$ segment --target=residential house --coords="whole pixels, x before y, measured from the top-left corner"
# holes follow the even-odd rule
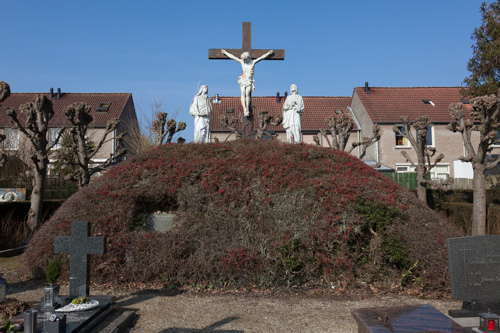
[[[353,92],[351,108],[360,126],[361,136],[370,136],[374,124],[378,124],[380,128],[381,140],[375,145],[371,146],[368,150],[364,160],[375,160],[393,169],[397,172],[413,172],[413,169],[400,152],[407,151],[412,160],[416,163],[416,154],[406,139],[393,131],[394,126],[402,125],[401,116],[408,116],[411,122],[420,116],[427,115],[433,123],[428,130],[427,141],[428,145],[436,148],[436,156],[442,152],[445,157],[431,172],[431,177],[435,179],[444,179],[448,177],[461,178],[464,170],[471,169],[470,164],[463,163],[458,160],[460,156],[466,156],[461,134],[452,132],[445,127],[453,120],[448,112],[448,108],[451,103],[465,103],[466,110],[472,108],[460,92],[461,88],[457,87],[370,87],[367,82],[364,87],[356,87]],[[473,136],[473,146],[477,147],[479,140],[479,136],[477,132]],[[496,148],[492,153],[498,152],[500,148]]]
[[[318,134],[321,128],[327,129],[326,119],[336,113],[345,113],[351,115],[350,109],[351,101],[351,97],[319,97],[303,96],[305,108],[301,118],[302,136],[302,142],[309,144],[314,144],[313,136]],[[225,141],[231,132],[227,127],[225,127],[220,123],[220,119],[224,116],[228,118],[234,117],[240,120],[242,115],[241,97],[219,97],[211,99],[213,108],[210,118],[210,129],[212,141],[216,138],[220,141]],[[253,114],[254,130],[258,128],[258,113],[261,111],[268,111],[271,116],[282,116],[282,108],[286,97],[277,95],[276,97],[252,97],[252,110]],[[274,126],[269,125],[267,129],[271,134],[278,134],[278,140],[286,141],[286,132],[282,125]],[[358,132],[356,125],[352,131]],[[320,138],[323,145],[326,145],[322,138]],[[235,139],[234,134],[230,139]]]
[[[19,111],[19,106],[25,103],[32,101],[34,97],[40,94],[44,95],[52,101],[54,113],[54,117],[49,121],[49,141],[54,139],[61,128],[66,127],[72,127],[64,113],[64,109],[71,104],[77,102],[82,102],[90,105],[92,109],[91,114],[93,118],[88,131],[87,137],[94,142],[98,141],[104,133],[107,122],[112,118],[116,118],[120,119],[120,124],[113,134],[108,136],[109,141],[104,144],[93,161],[97,163],[105,161],[110,155],[115,152],[118,148],[114,139],[118,134],[124,131],[139,133],[139,128],[133,100],[131,93],[72,93],[62,92],[59,88],[56,93],[51,89],[49,93],[13,93],[5,100],[1,103],[0,110],[0,130],[6,134],[7,138],[3,143],[3,149],[9,154],[24,158],[23,153],[27,146],[25,139],[20,131],[12,127],[11,119],[5,112],[6,107],[14,108],[18,113],[18,118],[24,122],[23,114]],[[133,146],[134,135],[127,135],[124,140],[125,149]]]

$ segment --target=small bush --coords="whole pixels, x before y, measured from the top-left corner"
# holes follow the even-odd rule
[[[49,262],[46,272],[46,282],[50,285],[54,284],[57,280],[61,273],[62,266],[62,262],[61,257],[57,256],[52,258]]]

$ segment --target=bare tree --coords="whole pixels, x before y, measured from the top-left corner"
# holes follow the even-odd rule
[[[174,134],[185,129],[186,127],[186,122],[181,122],[177,123],[173,118],[167,120],[168,113],[162,112],[156,112],[155,117],[157,118],[151,122],[151,129],[154,135],[154,145],[157,146],[161,145],[167,136],[166,143],[171,143],[172,138]]]
[[[351,117],[345,114],[336,114],[326,119],[326,121],[329,131],[324,129],[320,129],[320,133],[326,140],[329,147],[345,151],[350,135],[351,131],[354,126],[354,123]],[[363,148],[359,158],[362,159],[366,153],[367,148],[372,145],[380,139],[380,126],[374,123],[373,129],[373,133],[371,137],[363,137],[361,141],[353,142],[350,149],[346,152],[350,154],[355,148],[360,146]],[[317,145],[320,145],[319,137],[314,135],[313,139]],[[330,142],[329,134],[332,137]]]
[[[472,231],[472,235],[484,235],[486,231],[486,171],[495,167],[500,163],[500,157],[491,163],[486,163],[486,156],[491,152],[493,144],[498,144],[497,134],[500,127],[500,89],[497,96],[493,95],[477,97],[469,101],[473,108],[470,113],[471,118],[467,120],[464,111],[464,105],[460,103],[454,103],[449,106],[449,112],[454,121],[448,125],[448,129],[454,132],[458,131],[461,133],[467,156],[461,156],[460,160],[464,162],[468,162],[472,163],[474,173],[473,178],[473,208]],[[472,131],[479,132],[479,141],[477,149],[474,149],[472,142]]]
[[[429,125],[431,125],[431,121],[428,116],[421,116],[411,123],[407,116],[402,116],[401,120],[403,124],[402,129],[398,126],[393,126],[393,131],[406,138],[415,152],[417,159],[416,163],[412,160],[406,151],[402,151],[401,154],[405,157],[407,162],[411,164],[415,169],[417,176],[417,194],[419,199],[427,204],[427,185],[430,184],[441,189],[445,190],[449,189],[445,186],[451,183],[449,180],[442,182],[440,182],[428,179],[432,169],[444,158],[444,154],[440,154],[436,156],[433,163],[432,159],[436,153],[436,149],[434,147],[428,146],[426,139]],[[417,131],[416,137],[413,133],[413,130]]]
[[[64,110],[65,115],[70,122],[72,126],[69,130],[69,136],[68,140],[63,140],[63,147],[57,150],[55,154],[57,159],[63,160],[61,161],[73,171],[66,178],[78,182],[79,187],[83,187],[89,184],[91,176],[96,173],[105,170],[114,161],[126,154],[126,149],[120,148],[117,151],[110,153],[109,157],[102,163],[98,163],[92,162],[96,155],[104,144],[115,139],[115,146],[119,148],[126,132],[122,132],[115,137],[110,137],[108,140],[108,135],[116,130],[120,122],[119,118],[113,118],[107,122],[104,133],[97,143],[90,141],[87,137],[90,124],[94,118],[90,115],[91,107],[85,103],[78,102],[67,106]]]
[[[274,139],[279,135],[277,134],[270,134],[267,130],[268,125],[277,126],[281,124],[282,122],[282,117],[280,116],[273,116],[269,115],[269,112],[264,110],[259,112],[258,115],[259,127],[257,128],[256,139],[262,139],[265,134],[273,139]]]
[[[49,161],[48,155],[50,150],[59,140],[64,130],[65,129],[61,129],[51,145],[49,145],[48,135],[49,121],[54,115],[51,101],[46,97],[42,95],[38,95],[30,102],[23,104],[18,108],[23,115],[24,121],[19,119],[16,111],[11,108],[6,108],[7,115],[10,117],[13,124],[13,128],[18,128],[24,135],[32,147],[30,157],[34,171],[33,188],[31,195],[31,204],[27,223],[28,231],[30,234],[42,223],[42,213],[45,184]]]
[[[0,103],[4,101],[6,98],[10,96],[10,88],[8,84],[2,81],[0,81]],[[7,156],[4,151],[3,148],[3,142],[6,138],[5,134],[0,133],[0,169],[5,164],[7,160]]]
[[[238,118],[234,117],[234,116],[228,119],[225,114],[224,116],[223,116],[219,119],[222,126],[227,128],[231,131],[224,141],[226,141],[234,134],[237,140],[241,138],[241,134],[238,130],[238,125],[240,121]],[[217,140],[219,139],[215,138],[215,141],[218,142]]]

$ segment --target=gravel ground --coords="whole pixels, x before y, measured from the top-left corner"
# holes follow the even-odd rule
[[[355,308],[417,304],[430,304],[445,314],[450,309],[460,309],[461,302],[450,299],[425,299],[409,296],[396,296],[344,297],[336,295],[316,295],[306,292],[295,294],[268,294],[249,292],[216,293],[188,291],[184,292],[170,292],[163,290],[120,291],[91,288],[91,294],[115,294],[117,307],[137,310],[138,317],[128,332],[159,332],[163,333],[180,332],[184,333],[207,332],[233,333],[270,332],[357,332],[357,325],[350,312]],[[0,260],[0,272],[4,272],[9,285],[7,296],[19,300],[37,304],[42,296],[43,282],[30,281],[20,275],[18,264]],[[67,294],[69,286],[61,286],[61,294]],[[106,326],[105,322],[96,331]]]

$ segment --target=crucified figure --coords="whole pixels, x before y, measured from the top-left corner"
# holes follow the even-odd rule
[[[222,49],[221,52],[229,58],[236,61],[240,63],[242,68],[242,75],[238,78],[238,82],[240,86],[241,94],[241,101],[243,108],[245,117],[248,117],[250,108],[251,100],[251,92],[255,89],[253,77],[255,64],[264,59],[274,54],[273,50],[271,50],[262,56],[252,61],[249,53],[245,52],[241,54],[241,59]]]

